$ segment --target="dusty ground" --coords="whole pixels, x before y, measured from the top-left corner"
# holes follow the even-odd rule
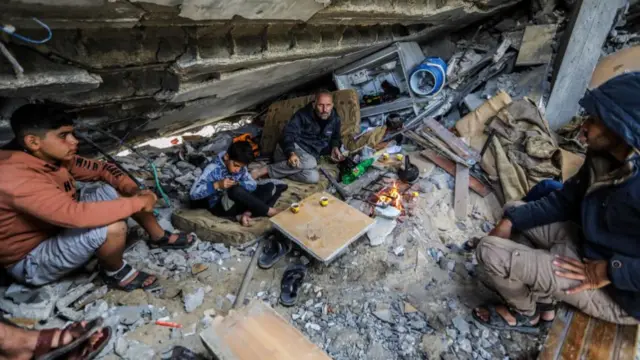
[[[303,293],[294,307],[286,308],[277,304],[281,275],[289,262],[301,260],[293,254],[280,262],[271,270],[256,270],[246,298],[260,298],[268,303],[314,342],[336,359],[424,359],[527,358],[536,354],[540,343],[539,337],[506,332],[500,334],[475,325],[470,316],[470,309],[493,297],[475,274],[473,255],[460,250],[459,246],[470,237],[483,235],[495,221],[495,215],[501,212],[493,194],[484,199],[472,193],[468,219],[455,222],[452,207],[452,177],[436,169],[429,178],[421,180],[422,191],[414,215],[398,225],[382,246],[371,247],[366,236],[355,242],[346,253],[328,266],[311,263]],[[122,339],[147,344],[159,356],[175,345],[180,344],[202,354],[208,354],[197,334],[205,328],[204,313],[213,308],[218,315],[225,315],[232,306],[227,294],[235,295],[250,259],[251,250],[242,252],[232,249],[231,257],[223,262],[209,264],[209,269],[197,275],[184,274],[181,281],[165,280],[167,290],[162,297],[176,296],[165,300],[144,292],[125,293],[113,291],[105,298],[110,305],[150,305],[166,308],[174,321],[185,325],[182,331],[172,331],[149,322],[124,335]],[[191,313],[186,313],[178,289],[200,288],[207,290],[203,304]],[[107,359],[118,359],[112,353]]]

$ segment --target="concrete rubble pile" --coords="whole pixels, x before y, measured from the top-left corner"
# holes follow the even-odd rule
[[[356,241],[330,266],[315,264],[295,250],[270,271],[259,271],[246,297],[266,301],[314,343],[336,360],[445,359],[516,359],[538,351],[544,337],[492,331],[474,322],[471,317],[471,308],[495,296],[483,283],[477,270],[478,263],[473,252],[463,250],[464,241],[487,235],[501,215],[501,205],[494,193],[484,198],[470,193],[469,217],[456,219],[453,198],[454,178],[439,167],[421,175],[415,186],[418,196],[407,216],[377,217],[375,226],[366,234],[369,241]],[[114,292],[94,282],[97,273],[93,267],[88,275],[80,275],[35,290],[15,284],[0,288],[0,309],[17,323],[39,329],[62,326],[69,321],[88,320],[102,316],[115,330],[115,335],[101,356],[110,359],[150,359],[168,354],[174,345],[182,345],[207,355],[196,334],[212,325],[216,316],[226,314],[234,303],[242,269],[246,268],[255,248],[236,249],[223,244],[200,241],[190,249],[169,251],[149,248],[145,241],[133,241],[125,253],[125,260],[133,266],[163,279],[163,292],[156,294]],[[456,42],[448,37],[423,46],[424,52],[447,59],[451,69],[450,84],[441,97],[445,100],[438,114],[447,128],[501,90],[516,98],[534,95],[540,106],[549,95],[552,58],[545,64],[512,68],[506,62],[514,62],[525,28],[530,25],[556,23],[560,33],[566,22],[567,1],[559,8],[544,6],[545,1],[537,1],[539,7],[535,13],[493,22],[479,30],[474,29]],[[261,130],[253,124],[202,138],[179,138],[179,145],[161,150],[150,147],[137,149],[156,168],[158,181],[171,201],[171,208],[159,209],[159,221],[166,230],[173,230],[170,218],[172,210],[187,207],[189,190],[204,168],[220,152],[225,150],[237,134],[249,133],[258,138]],[[287,309],[278,305],[281,272],[293,261],[310,265],[296,306]],[[640,43],[640,37],[621,19],[604,46],[603,53],[609,53],[626,46]],[[150,163],[135,154],[115,156],[124,168],[144,182],[155,177]],[[130,239],[144,240],[141,229],[130,226]],[[158,321],[182,324],[181,328],[156,325]],[[361,200],[351,200],[350,204],[358,209],[365,205]],[[451,106],[460,96],[465,108]],[[556,51],[557,36],[547,45]]]

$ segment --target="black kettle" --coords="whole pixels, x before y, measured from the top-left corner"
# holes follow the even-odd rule
[[[413,183],[418,179],[420,174],[419,170],[416,165],[411,164],[409,156],[408,155],[404,157],[405,161],[404,166],[398,172],[398,176],[401,181],[408,183]]]

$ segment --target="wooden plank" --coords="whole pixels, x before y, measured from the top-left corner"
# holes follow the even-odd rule
[[[480,161],[480,157],[478,153],[470,147],[460,138],[456,136],[433,118],[428,118],[423,120],[423,124],[435,134],[439,138],[447,144],[452,150],[455,153],[466,161],[470,166]]]
[[[557,28],[557,24],[550,24],[546,25],[533,25],[526,27],[516,62],[516,66],[530,66],[543,64],[547,64],[552,60],[553,52],[552,44],[553,44]]]
[[[538,357],[538,360],[556,360],[558,357],[562,348],[564,341],[573,317],[573,311],[563,307],[562,307],[557,310],[556,315],[548,334],[543,347]]]
[[[638,326],[625,326],[619,325],[617,337],[618,337],[618,344],[617,353],[615,356],[615,360],[634,360],[636,355],[637,348],[638,334]]]
[[[432,150],[426,150],[419,153],[423,156],[428,159],[451,175],[455,177],[456,170],[456,166],[454,162],[446,158],[439,155]],[[481,182],[477,179],[471,176],[469,180],[469,187],[475,192],[481,196],[484,197],[490,194],[491,190]]]
[[[589,316],[581,312],[575,312],[565,339],[559,359],[566,360],[577,360],[580,356],[586,335],[589,323],[591,319]]]
[[[285,360],[330,360],[329,356],[309,340],[299,331],[291,325],[274,310],[260,300],[254,300],[247,307],[231,312],[225,318],[217,317],[212,326],[202,331],[201,338],[211,353],[221,360],[270,360],[274,359]]]
[[[374,220],[342,201],[327,193],[316,193],[300,202],[300,212],[295,214],[290,211],[284,211],[270,219],[274,227],[300,246],[310,254],[319,260],[325,263],[329,262],[367,231],[374,224]],[[329,197],[329,205],[324,207],[319,204],[320,198],[324,196]]]
[[[546,109],[546,117],[552,129],[557,129],[569,122],[579,109],[579,101],[582,97],[589,83],[593,71],[601,55],[601,49],[612,27],[616,14],[626,1],[622,0],[579,0],[574,6],[574,11],[565,32],[563,41],[557,54],[558,64],[553,79],[553,88]]]
[[[615,340],[617,332],[617,325],[612,323],[606,322],[601,320],[593,319],[592,322],[592,329],[589,341],[586,345],[585,358],[590,359],[608,360],[612,359],[614,351]]]
[[[424,132],[420,135],[413,131],[407,131],[406,136],[415,142],[419,145],[426,149],[436,149],[445,155],[450,159],[457,163],[460,163],[468,166],[468,162],[457,155],[445,144],[439,139]]]
[[[467,217],[469,197],[469,168],[459,164],[456,164],[455,184],[454,197],[454,212],[457,219],[463,219]]]

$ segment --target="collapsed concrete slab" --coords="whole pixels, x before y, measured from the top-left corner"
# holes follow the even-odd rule
[[[78,93],[98,88],[102,82],[100,76],[90,73],[86,70],[50,61],[38,54],[25,49],[10,47],[10,50],[24,69],[23,77],[16,77],[10,63],[3,57],[0,61],[0,96],[17,97],[45,98],[52,94],[71,93]]]

